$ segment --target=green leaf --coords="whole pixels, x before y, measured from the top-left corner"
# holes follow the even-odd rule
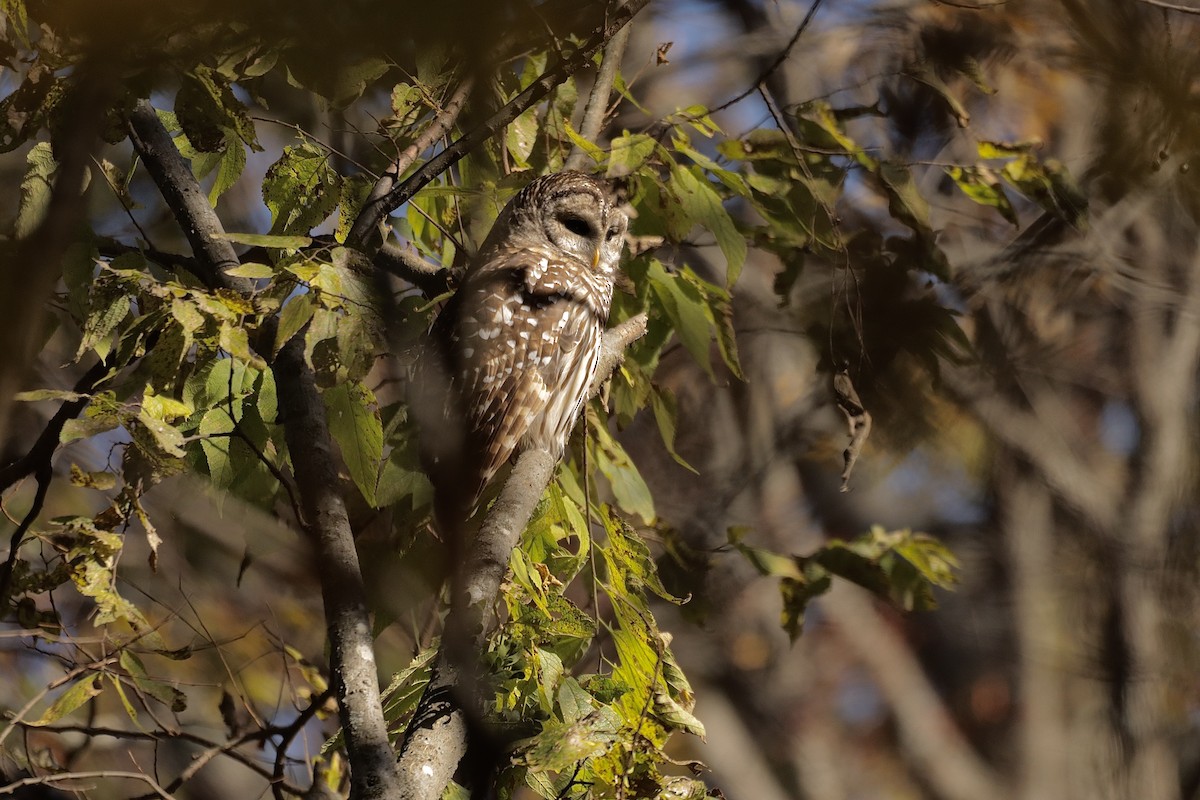
[[[524,751],[523,760],[530,770],[536,772],[556,772],[568,769],[579,762],[607,751],[617,741],[622,722],[612,709],[606,706],[571,724],[564,724],[551,721],[545,724],[540,734],[516,745]]]
[[[505,136],[506,147],[513,159],[516,166],[521,169],[527,169],[529,165],[528,160],[536,144],[539,121],[536,107],[531,107],[521,114],[507,126]]]
[[[218,343],[221,349],[228,353],[241,362],[252,365],[260,369],[265,368],[265,362],[256,354],[250,348],[248,331],[244,327],[224,322],[220,326],[218,332]]]
[[[38,720],[26,723],[33,728],[51,724],[78,709],[92,698],[102,693],[103,689],[103,683],[99,674],[92,674],[84,677],[75,682],[62,694],[53,703]]]
[[[822,100],[802,105],[796,114],[800,120],[815,125],[816,129],[829,137],[835,145],[840,147],[871,173],[877,170],[878,162],[845,133],[839,120],[828,102]]]
[[[233,420],[225,408],[214,408],[204,413],[201,418],[197,432],[201,437],[200,446],[207,463],[209,476],[214,486],[219,489],[228,490],[233,486],[236,474],[231,458],[232,442],[231,435],[235,427]]]
[[[421,694],[429,680],[434,659],[438,651],[436,643],[417,654],[405,669],[394,674],[388,685],[381,694],[384,714],[390,724],[394,724],[403,718],[415,708]]]
[[[941,78],[931,69],[923,63],[918,62],[910,66],[904,74],[916,81],[923,84],[931,89],[944,100],[960,127],[967,127],[970,122],[970,114]]]
[[[405,448],[397,447],[392,450],[382,468],[376,490],[376,502],[379,508],[388,507],[405,498],[410,499],[412,508],[419,508],[432,500],[432,487],[424,471],[420,466],[415,447]]]
[[[795,580],[804,580],[804,576],[799,565],[794,557],[782,555],[763,549],[754,547],[731,539],[731,543],[762,575],[789,578]]]
[[[564,128],[567,135],[571,142],[582,149],[595,163],[600,164],[605,160],[606,154],[604,150],[594,143],[589,141],[576,132],[569,122],[564,121]]]
[[[88,395],[66,390],[58,390],[42,389],[16,393],[13,397],[14,400],[22,402],[33,402],[47,400],[70,402],[86,398]]]
[[[26,156],[27,169],[20,185],[20,198],[14,230],[16,238],[21,239],[26,237],[42,222],[49,204],[53,183],[52,178],[57,169],[57,163],[53,157],[50,142],[38,142]]]
[[[269,168],[262,184],[262,197],[272,215],[272,234],[292,234],[305,233],[322,222],[333,212],[341,197],[341,179],[330,163],[330,154],[310,144],[305,143],[284,148],[280,159]]]
[[[211,207],[216,208],[218,198],[234,185],[240,177],[246,165],[247,159],[245,148],[237,135],[231,131],[227,131],[225,137],[225,147],[221,152],[217,165],[216,177],[208,194],[208,200]]]
[[[609,433],[606,426],[600,425],[595,428],[597,446],[593,450],[597,468],[609,481],[613,494],[621,508],[640,517],[647,524],[651,524],[656,516],[653,499],[648,487],[630,458],[618,441]]]
[[[150,433],[154,443],[164,454],[177,458],[183,458],[186,454],[182,448],[184,443],[184,436],[180,431],[163,420],[154,418],[143,407],[138,416],[138,420],[144,429]]]
[[[697,736],[703,741],[706,737],[706,732],[703,724],[692,714],[679,703],[674,700],[663,688],[655,688],[652,699],[652,712],[656,718],[670,728],[681,730]]]
[[[189,141],[199,152],[217,152],[227,146],[227,132],[231,133],[253,149],[260,150],[254,127],[245,107],[234,95],[229,80],[212,68],[201,65],[183,76],[175,101],[175,112],[178,123]]]
[[[889,199],[889,210],[895,218],[919,233],[931,235],[928,204],[917,188],[910,170],[907,166],[891,162],[880,163],[879,175]]]
[[[670,389],[655,387],[650,394],[652,410],[662,440],[668,452],[677,463],[695,474],[700,474],[675,450],[675,442],[678,413],[676,397]]]
[[[103,282],[93,292],[87,318],[84,323],[82,339],[76,351],[75,360],[79,359],[89,350],[95,350],[100,357],[105,357],[109,351],[109,337],[130,311],[130,297],[120,285],[115,282]]]
[[[194,413],[195,409],[191,406],[169,397],[150,393],[149,389],[143,398],[142,408],[152,418],[169,422],[181,418],[185,418]]]
[[[248,233],[229,233],[215,233],[212,238],[253,246],[291,250],[296,250],[307,247],[312,244],[312,238],[308,236]]]
[[[661,581],[655,563],[648,547],[630,526],[606,509],[600,509],[608,539],[605,554],[612,558],[612,565],[619,570],[624,581],[628,584],[632,578],[636,587],[644,586],[663,599],[681,606],[688,599],[676,597],[666,590]]]
[[[283,308],[280,316],[272,351],[273,356],[277,354],[285,344],[303,328],[312,319],[315,309],[311,294],[306,293],[293,296]]]
[[[330,432],[339,447],[351,477],[368,503],[374,508],[383,446],[382,425],[375,397],[369,388],[358,382],[348,382],[323,391],[323,396],[326,406]]]
[[[831,585],[831,576],[825,571],[812,571],[802,579],[784,578],[780,580],[780,589],[782,600],[781,625],[793,643],[798,639],[802,632],[806,609],[810,601],[827,592]]]
[[[679,203],[686,218],[697,222],[714,234],[727,263],[726,285],[732,287],[739,277],[747,255],[747,246],[745,240],[737,230],[715,189],[703,176],[698,167],[685,168],[678,164],[672,164],[668,187]]]
[[[678,338],[699,365],[704,368],[710,378],[714,378],[710,356],[711,326],[704,299],[692,286],[685,289],[682,281],[666,272],[661,263],[655,259],[651,261],[647,275],[652,294],[665,314]]]
[[[627,130],[623,135],[613,140],[610,150],[609,159],[606,174],[608,178],[621,177],[637,171],[654,153],[657,147],[657,141],[649,135],[644,133],[630,134]]]
[[[167,682],[155,679],[150,677],[139,657],[130,650],[126,649],[121,651],[120,664],[126,670],[136,686],[144,693],[160,701],[174,712],[179,713],[187,709],[187,696],[176,687]]]
[[[363,175],[355,175],[342,179],[337,221],[334,234],[335,240],[339,243],[344,244],[349,233],[368,196],[374,182]]]

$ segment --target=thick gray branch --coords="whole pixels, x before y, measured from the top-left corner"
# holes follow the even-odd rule
[[[379,695],[378,679],[361,570],[343,498],[339,495],[336,465],[323,404],[311,369],[303,358],[303,337],[295,337],[280,352],[272,368],[280,390],[280,409],[296,480],[302,496],[303,523],[314,544],[331,646],[331,667],[338,690],[339,710],[351,768],[351,797],[357,800],[398,798],[398,782]],[[239,262],[230,244],[220,238],[224,228],[149,102],[141,101],[131,116],[132,140],[167,203],[189,238],[198,261],[215,284],[248,291],[250,282],[225,276],[221,271]]]
[[[532,450],[522,453],[469,549],[469,558],[457,583],[434,676],[422,697],[409,728],[399,761],[404,800],[438,800],[467,750],[469,721],[466,709],[472,702],[474,683],[471,674],[482,638],[488,610],[498,595],[510,555],[541,496],[553,477],[558,462],[545,451]],[[643,313],[607,331],[603,340],[601,357],[590,393],[593,397],[620,362],[626,349],[646,332],[647,318]]]
[[[320,577],[331,650],[331,668],[337,683],[340,716],[351,767],[351,797],[360,800],[400,797],[395,765],[382,710],[370,622],[360,564],[340,487],[324,406],[311,369],[304,361],[303,338],[296,336],[280,351],[273,368],[279,390],[280,410],[285,422],[285,434],[301,499],[305,528],[314,540],[316,569]]]
[[[139,101],[130,116],[130,140],[183,230],[197,260],[205,272],[200,277],[211,286],[223,286],[240,291],[249,291],[253,284],[245,279],[230,278],[224,275],[224,270],[238,266],[240,262],[231,243],[217,237],[223,232],[223,226],[185,161],[149,101],[144,99]]]

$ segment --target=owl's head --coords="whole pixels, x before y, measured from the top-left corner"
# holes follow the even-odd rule
[[[613,206],[610,188],[600,181],[579,172],[561,172],[537,178],[516,195],[501,214],[484,249],[493,243],[497,231],[505,231],[504,240],[511,242],[516,235],[526,245],[537,242],[549,245],[572,256],[595,270],[608,274],[614,273],[619,262],[628,222],[625,214]]]

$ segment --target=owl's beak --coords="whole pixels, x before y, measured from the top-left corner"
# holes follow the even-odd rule
[[[597,246],[594,250],[592,266],[593,270],[597,268],[599,262],[601,251],[600,246]]]

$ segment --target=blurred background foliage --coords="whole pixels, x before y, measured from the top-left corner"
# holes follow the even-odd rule
[[[177,797],[250,796],[343,781],[330,689],[318,571],[296,524],[270,360],[289,337],[300,334],[325,396],[376,620],[386,711],[398,734],[416,702],[437,636],[445,549],[428,527],[428,497],[403,403],[403,385],[440,293],[413,282],[412,263],[461,269],[506,200],[533,175],[562,168],[568,157],[613,180],[634,219],[614,322],[648,309],[651,330],[630,352],[515,553],[488,659],[496,682],[493,716],[512,744],[500,789],[560,796],[783,798],[1190,798],[1198,796],[1196,382],[1200,351],[1200,81],[1197,15],[1154,0],[909,1],[655,0],[634,19],[601,135],[579,135],[594,69],[565,80],[392,215],[388,241],[411,259],[391,277],[359,263],[346,238],[374,178],[425,130],[469,77],[469,98],[448,139],[473,129],[584,41],[612,10],[598,2],[289,3],[5,2],[0,57],[0,214],[3,296],[0,432],[6,539],[39,508],[3,588],[1,770],[8,779],[94,769],[151,775]],[[126,137],[136,98],[149,97],[239,250],[250,295],[216,288]],[[76,402],[52,465],[20,472],[51,415]],[[56,206],[49,187],[73,163],[87,182],[80,208]],[[842,492],[847,426],[866,409],[870,435]],[[70,785],[93,797],[139,796],[154,787],[114,778]],[[62,220],[57,240],[37,239],[48,213]],[[851,379],[855,405],[834,389],[838,374]]]

